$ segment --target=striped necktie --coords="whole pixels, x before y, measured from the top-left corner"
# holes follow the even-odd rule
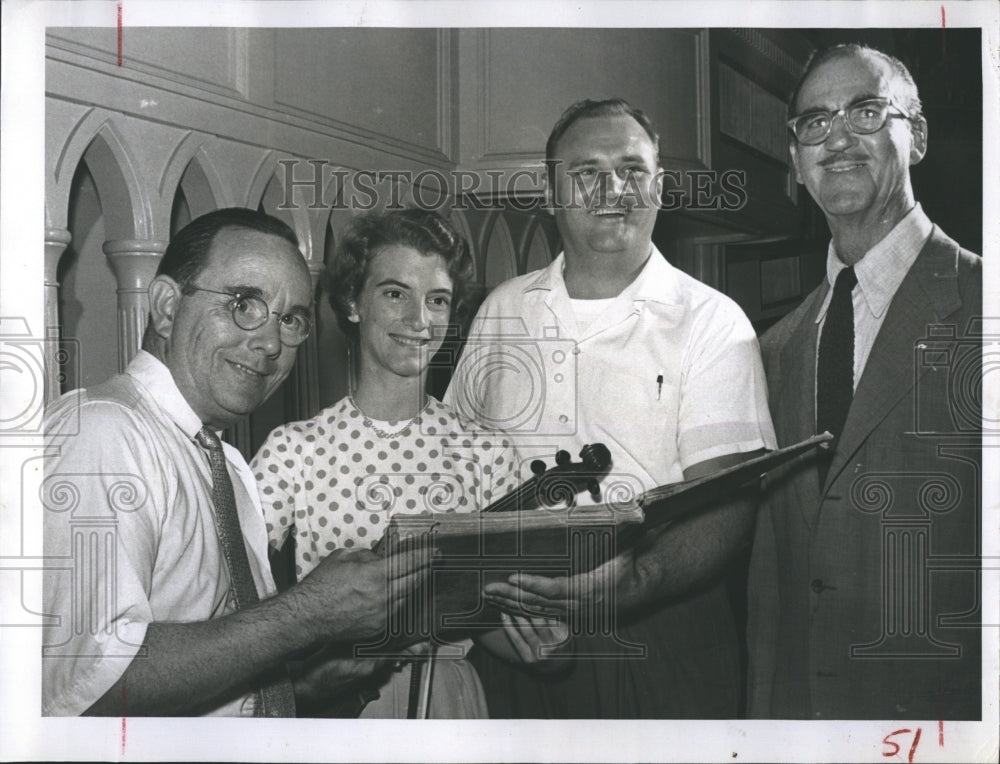
[[[217,533],[230,574],[232,592],[238,609],[259,603],[259,596],[254,582],[238,517],[234,492],[221,442],[211,429],[204,427],[194,436],[199,445],[207,451],[213,483],[212,498],[215,510]],[[275,681],[265,684],[257,691],[256,716],[280,717],[295,717],[294,694],[288,677],[283,677]]]

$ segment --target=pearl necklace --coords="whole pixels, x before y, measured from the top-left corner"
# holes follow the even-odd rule
[[[350,403],[362,416],[363,424],[374,432],[378,437],[383,439],[394,440],[405,434],[417,420],[428,404],[428,398],[425,394],[423,403],[417,413],[400,429],[394,432],[388,432],[376,426],[373,421],[354,400],[352,395],[348,395],[348,399]]]

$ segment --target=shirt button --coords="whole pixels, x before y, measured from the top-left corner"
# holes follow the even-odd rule
[[[569,421],[568,420],[568,416],[564,414],[559,416],[559,422],[564,424]]]
[[[826,588],[821,578],[815,578],[811,583],[811,587],[814,593],[819,594]]]

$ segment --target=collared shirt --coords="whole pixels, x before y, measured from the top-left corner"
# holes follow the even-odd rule
[[[856,390],[872,348],[893,297],[932,232],[933,225],[918,203],[886,236],[868,251],[854,267],[859,286],[852,293],[855,335],[854,360],[854,386]],[[824,321],[832,296],[832,286],[841,270],[847,267],[838,257],[832,240],[828,246],[827,277],[830,287],[815,322],[820,324]]]
[[[43,498],[45,502],[44,541],[46,557],[65,559],[65,565],[45,571],[44,609],[52,618],[43,635],[43,715],[80,715],[116,683],[141,648],[149,622],[200,622],[231,612],[230,577],[215,528],[210,467],[207,454],[193,439],[203,425],[177,388],[168,369],[150,354],[140,351],[123,374],[89,390],[77,390],[62,396],[46,414],[46,444],[59,447],[58,455],[46,465]],[[276,592],[267,559],[267,537],[252,472],[237,450],[223,443],[254,580],[263,598]],[[240,695],[211,712],[220,715],[253,715],[253,695]]]
[[[262,503],[269,540],[273,548],[280,549],[294,529],[296,577],[299,581],[336,549],[370,548],[384,535],[391,517],[402,514],[466,513],[485,508],[517,486],[517,457],[508,438],[462,419],[449,407],[429,396],[426,405],[411,424],[371,421],[348,398],[344,398],[308,420],[288,423],[273,430],[252,461]],[[433,663],[429,713],[430,718],[487,718],[486,701],[471,663],[453,657]],[[408,666],[389,674],[378,688],[380,697],[366,706],[361,718],[406,718],[411,671]],[[470,639],[447,643],[449,652],[465,654],[473,646]]]
[[[445,400],[464,416],[508,432],[527,465],[533,457],[544,458],[550,468],[556,451],[564,448],[575,460],[583,445],[600,442],[608,446],[613,458],[611,473],[602,480],[603,501],[624,499],[653,487],[682,480],[685,468],[720,455],[775,447],[758,344],[751,325],[737,305],[727,297],[674,268],[654,249],[639,275],[585,327],[579,326],[563,277],[565,254],[560,254],[548,267],[503,283],[490,294],[478,312]],[[587,504],[591,498],[585,491],[577,500]]]

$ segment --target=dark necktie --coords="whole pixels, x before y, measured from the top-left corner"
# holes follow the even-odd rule
[[[854,317],[852,291],[858,280],[852,266],[841,270],[837,277],[820,339],[818,353],[816,399],[817,403],[817,432],[830,431],[838,440],[842,432],[853,397],[854,387]],[[828,458],[821,464],[820,473],[821,486],[825,481],[829,463]]]
[[[194,438],[208,453],[213,485],[212,497],[216,516],[216,528],[230,574],[232,592],[238,609],[258,603],[259,596],[254,582],[238,517],[234,492],[221,442],[211,429],[203,427]],[[285,677],[260,687],[254,715],[273,717],[295,717],[294,695],[289,680]]]

